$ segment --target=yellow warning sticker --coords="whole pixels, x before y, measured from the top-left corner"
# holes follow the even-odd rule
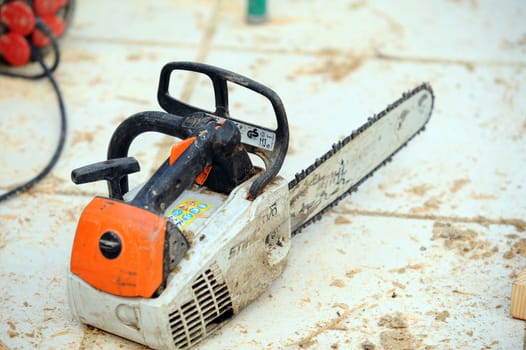
[[[168,214],[168,218],[177,225],[179,229],[183,230],[192,222],[197,218],[210,209],[210,205],[204,202],[198,200],[192,199],[188,199],[174,206]]]

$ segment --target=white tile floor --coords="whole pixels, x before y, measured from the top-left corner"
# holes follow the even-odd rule
[[[269,85],[284,99],[291,127],[290,152],[281,173],[288,178],[321,154],[336,140],[354,130],[369,116],[421,81],[429,81],[435,89],[436,106],[427,129],[353,195],[295,239],[287,270],[265,294],[198,348],[203,349],[319,348],[362,349],[365,341],[387,349],[523,349],[524,323],[509,317],[511,282],[525,264],[524,234],[526,215],[526,5],[524,1],[293,1],[270,1],[270,22],[257,26],[246,26],[244,1],[183,0],[151,2],[78,1],[74,25],[62,43],[63,60],[56,75],[64,92],[70,119],[67,148],[54,172],[32,191],[0,205],[0,349],[139,349],[143,347],[83,325],[71,317],[65,296],[65,277],[76,221],[83,207],[94,194],[105,194],[105,184],[74,186],[69,179],[71,169],[103,159],[111,132],[126,116],[148,109],[158,110],[156,92],[161,65],[172,60],[197,60],[231,69]],[[54,146],[58,128],[56,102],[47,82],[25,82],[0,77],[0,188],[3,192],[41,168]],[[132,180],[138,184],[167,154],[168,139],[149,134],[131,148],[144,170]],[[180,88],[192,102],[204,101],[207,91],[190,80]],[[234,104],[241,118],[253,113],[254,106],[242,101]],[[386,322],[386,315],[403,318],[405,328],[390,329],[396,322]]]

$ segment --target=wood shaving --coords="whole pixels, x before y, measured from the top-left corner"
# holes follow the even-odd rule
[[[472,192],[470,196],[472,199],[477,200],[493,200],[497,199],[497,197],[496,195],[488,194],[484,194]]]
[[[89,144],[93,143],[95,137],[99,132],[100,128],[95,129],[97,130],[87,131],[79,131],[77,130],[73,132],[71,143],[74,147],[75,146],[82,143],[89,143]]]
[[[378,323],[379,326],[383,326],[390,329],[380,332],[380,342],[383,349],[388,350],[411,350],[419,348],[415,339],[409,330],[408,324],[405,318],[401,313],[398,312],[393,315],[386,315],[381,318]]]
[[[355,268],[357,269],[353,269],[345,273],[345,276],[348,278],[352,278],[357,274],[363,271],[363,269],[359,268]]]
[[[69,330],[62,330],[64,331],[60,331],[52,334],[50,337],[53,338],[60,336],[65,335],[70,333]]]
[[[340,288],[346,287],[345,286],[345,282],[343,280],[339,279],[334,279],[336,280],[333,280],[331,284],[330,285],[330,286],[334,286]]]
[[[450,318],[450,313],[446,310],[443,311],[439,313],[435,316],[435,320],[442,321],[442,322],[446,322],[446,320],[449,316]]]
[[[414,339],[412,335],[408,332],[404,330],[400,331],[401,330],[390,330],[380,333],[380,341],[383,349],[388,350],[409,350],[416,349],[414,345]]]
[[[455,288],[452,292],[456,294],[467,295],[472,296],[476,296],[476,294],[474,293],[472,293],[456,289]]]
[[[350,224],[352,221],[343,216],[339,216],[335,218],[334,222],[339,225],[342,224]]]
[[[466,256],[472,259],[479,259],[491,256],[497,252],[498,252],[498,247],[486,240],[479,239],[479,234],[477,231],[470,229],[461,229],[454,225],[447,223],[435,222],[433,226],[433,233],[432,240],[443,240],[445,249],[454,250],[462,256]]]
[[[515,241],[508,241],[509,246],[510,244],[510,249],[503,254],[504,259],[510,259],[516,256],[517,255],[522,257],[526,257],[526,238],[521,238]]]
[[[8,329],[7,332],[8,336],[11,338],[17,337],[19,334],[18,332],[11,329]]]
[[[405,190],[405,192],[406,192],[420,196],[424,196],[431,188],[431,186],[427,184],[423,184],[421,185],[415,186]]]
[[[343,309],[344,313],[337,312],[338,316],[334,319],[328,322],[321,324],[317,324],[317,328],[305,337],[294,343],[287,345],[292,346],[296,345],[302,348],[307,348],[313,345],[317,342],[315,338],[319,335],[328,330],[347,330],[339,324],[353,313],[358,310],[363,308],[367,303],[362,303],[358,305],[351,309],[347,305],[342,303],[338,303],[333,306]]]
[[[376,345],[371,342],[368,339],[361,344],[362,349],[365,350],[374,350],[376,349]]]
[[[455,180],[453,184],[450,189],[450,190],[452,193],[456,193],[466,186],[468,184],[472,181],[468,179],[457,179],[459,180]]]
[[[381,326],[393,329],[407,328],[408,326],[407,322],[404,316],[400,313],[398,312],[393,315],[386,315],[380,318],[378,325]]]
[[[321,64],[315,64],[300,68],[293,73],[295,75],[321,75],[328,76],[331,81],[341,81],[354,71],[360,68],[366,60],[366,55],[356,55],[351,53],[340,57],[335,57],[332,55],[324,60]]]

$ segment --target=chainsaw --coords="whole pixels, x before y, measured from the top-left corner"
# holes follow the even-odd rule
[[[79,184],[102,180],[108,181],[108,197],[96,196],[86,207],[80,216],[72,249],[68,278],[68,300],[73,314],[82,322],[156,349],[186,349],[201,341],[263,293],[285,268],[292,237],[354,190],[426,126],[433,107],[434,97],[431,87],[425,83],[411,90],[348,136],[334,144],[332,148],[289,182],[278,174],[287,153],[289,137],[287,117],[282,101],[273,90],[244,76],[209,65],[189,62],[171,62],[162,67],[158,90],[158,102],[165,111],[140,112],[125,119],[113,133],[108,147],[107,160],[72,170],[73,183]],[[181,139],[171,149],[167,158],[144,184],[129,189],[128,175],[140,170],[139,161],[127,155],[131,143],[140,134],[153,131]],[[265,127],[229,117],[228,84],[234,84],[261,94],[272,107],[276,128]],[[216,111],[207,111],[173,97],[168,90],[173,71],[188,71],[207,76],[211,80],[215,98]],[[253,157],[261,157],[263,165],[253,165]]]

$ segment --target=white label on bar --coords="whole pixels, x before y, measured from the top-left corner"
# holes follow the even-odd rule
[[[232,122],[237,126],[240,131],[241,135],[241,141],[246,144],[267,150],[271,152],[274,148],[276,140],[276,133],[256,126],[250,125],[245,124],[240,122],[228,119]],[[224,121],[226,119],[214,116],[216,120],[220,121]]]

